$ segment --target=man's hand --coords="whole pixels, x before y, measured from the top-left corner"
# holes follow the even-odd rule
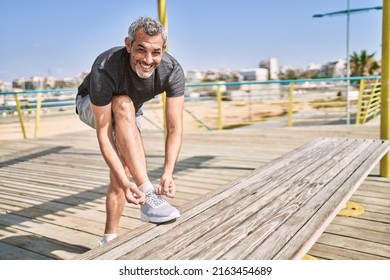
[[[170,198],[174,198],[175,197],[176,187],[171,174],[165,173],[164,173],[160,179],[160,186],[156,189],[156,193],[162,195],[164,195]]]
[[[141,205],[144,204],[145,200],[145,194],[141,191],[138,188],[135,183],[129,182],[129,186],[124,189],[125,197],[127,202],[130,203],[138,205],[141,204]]]

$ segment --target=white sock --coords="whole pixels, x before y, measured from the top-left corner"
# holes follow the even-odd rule
[[[111,233],[113,234],[104,234],[102,238],[99,242],[100,245],[102,245],[116,238],[117,236],[117,234],[115,233]]]
[[[153,185],[150,181],[147,181],[145,182],[139,186],[138,185],[139,190],[143,192],[144,193],[148,192],[147,191],[151,189],[154,190],[154,186]]]

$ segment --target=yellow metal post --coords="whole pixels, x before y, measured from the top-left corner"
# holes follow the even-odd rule
[[[358,104],[356,116],[355,124],[361,124],[362,105],[364,92],[365,84],[365,82],[362,78],[359,82],[359,93]]]
[[[166,0],[158,0],[158,14],[160,23],[164,26],[165,29],[168,30],[168,22],[166,10]]]
[[[383,22],[382,27],[382,58],[381,91],[381,126],[380,133],[381,139],[390,140],[390,1],[386,0],[383,0],[383,13],[382,18]],[[390,153],[387,153],[383,158],[380,163],[380,175],[383,177],[390,177]]]
[[[164,26],[165,30],[169,31],[168,30],[168,22],[166,12],[166,0],[157,0],[158,4],[158,15],[160,23]],[[166,119],[165,108],[166,96],[166,92],[163,92],[161,95],[162,106],[163,110],[163,120],[164,134],[166,137],[167,133],[167,128]],[[167,50],[168,49],[166,45],[166,52]]]
[[[16,103],[16,107],[19,119],[19,120],[21,127],[24,139],[28,139],[27,138],[26,132],[23,119],[22,112],[19,100],[18,101],[18,97],[17,94],[14,94],[14,98]]]
[[[40,119],[41,103],[41,99],[42,93],[38,93],[37,95],[36,112],[35,125],[34,138],[38,138],[39,133]]]
[[[293,109],[294,95],[293,97],[294,85],[296,85],[292,82],[290,82],[289,87],[289,99],[288,116],[288,127],[292,127],[293,125]]]
[[[218,117],[218,130],[222,130],[223,129],[222,116],[222,98],[221,87],[222,86],[218,85],[217,92],[217,99]]]

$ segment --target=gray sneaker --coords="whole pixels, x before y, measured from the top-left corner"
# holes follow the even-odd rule
[[[160,195],[156,194],[154,190],[148,190],[145,194],[145,203],[141,207],[140,211],[141,217],[141,221],[145,222],[158,223],[164,223],[175,219],[180,217],[180,213],[176,208],[172,206]]]

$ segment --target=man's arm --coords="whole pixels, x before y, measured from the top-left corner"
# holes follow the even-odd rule
[[[165,151],[164,172],[160,180],[160,184],[162,189],[162,194],[163,194],[169,197],[174,197],[176,189],[173,179],[173,175],[174,169],[181,147],[182,142],[183,126],[183,115],[184,95],[179,97],[166,97],[166,107],[165,111],[167,128],[167,136],[165,146]]]
[[[132,184],[127,176],[123,165],[121,161],[116,148],[114,144],[112,133],[112,120],[111,103],[107,105],[103,106],[96,106],[91,103],[91,107],[94,117],[95,124],[97,136],[98,141],[101,153],[111,171],[116,178],[124,192],[126,196],[126,200],[130,203],[137,204],[143,203],[144,199],[144,194],[135,186],[137,185]],[[136,197],[133,196],[132,193],[135,193]],[[130,193],[127,191],[130,190]]]

